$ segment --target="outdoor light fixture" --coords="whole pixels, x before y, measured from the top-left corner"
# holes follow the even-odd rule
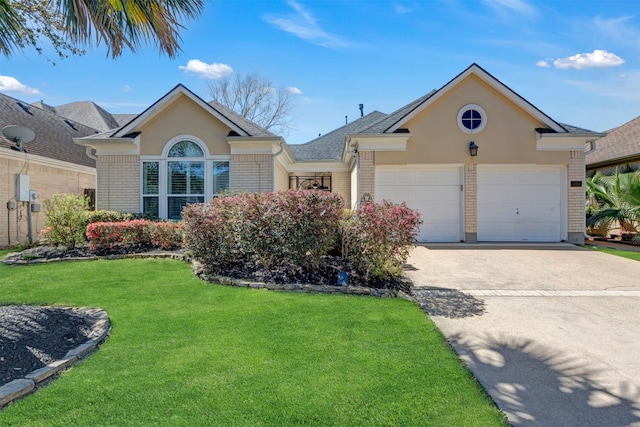
[[[473,156],[477,156],[478,150],[478,145],[476,145],[474,141],[472,141],[469,143],[469,147],[470,155]]]

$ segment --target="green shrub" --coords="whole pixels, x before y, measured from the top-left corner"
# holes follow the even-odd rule
[[[134,218],[134,215],[130,213],[114,211],[106,210],[98,210],[94,211],[86,211],[87,225],[92,223],[101,222],[121,222],[128,221]]]
[[[86,214],[85,212],[88,207],[88,200],[86,196],[63,194],[54,194],[51,199],[45,200],[44,204],[45,212],[46,238],[53,244],[73,248],[78,244],[85,242]]]

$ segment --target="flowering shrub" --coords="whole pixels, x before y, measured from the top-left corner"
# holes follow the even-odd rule
[[[338,226],[341,215],[342,201],[339,196],[333,193],[315,191],[290,191],[284,192],[246,194],[216,198],[205,204],[192,204],[184,208],[183,215],[185,222],[185,237],[187,245],[202,262],[213,267],[220,267],[237,262],[254,261],[267,268],[278,262],[291,262],[313,268],[317,267],[322,257],[336,246],[338,235]]]
[[[408,257],[411,248],[415,243],[422,221],[418,212],[408,208],[405,203],[395,204],[386,200],[380,203],[364,203],[343,226],[343,242],[343,256],[348,255],[360,270],[365,271],[378,279],[385,279],[391,276],[400,276],[402,268]]]
[[[122,222],[96,222],[88,225],[86,231],[86,236],[89,241],[92,250],[112,248],[117,244],[126,244],[151,245],[163,248],[179,247],[182,240],[181,230],[183,225],[170,222],[160,223],[156,223],[145,220],[131,220]]]
[[[86,225],[97,222],[121,222],[128,221],[133,219],[133,214],[124,212],[113,211],[107,210],[98,210],[94,211],[86,211]]]
[[[88,207],[88,201],[85,196],[65,194],[55,194],[49,199],[44,201],[45,215],[46,237],[52,244],[65,246],[69,248],[73,248],[79,243],[83,243],[85,239],[84,235],[86,224],[86,218],[85,211]]]

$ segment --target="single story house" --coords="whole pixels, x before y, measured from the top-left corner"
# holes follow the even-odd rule
[[[94,195],[96,184],[95,159],[88,155],[84,147],[74,144],[73,138],[96,134],[96,130],[47,110],[0,93],[0,130],[13,126],[26,127],[35,133],[35,139],[30,142],[23,142],[21,151],[17,142],[6,137],[0,131],[0,200],[5,211],[0,217],[0,247],[11,245],[29,243],[44,226],[43,201],[57,193]]]
[[[283,138],[264,130],[216,102],[206,102],[183,86],[178,85],[130,122],[115,130],[73,139],[77,144],[95,150],[97,162],[97,208],[149,213],[164,218],[179,218],[181,208],[188,203],[206,201],[223,190],[255,192],[305,188],[333,191],[341,195],[347,207],[354,208],[363,201],[389,199],[419,210],[424,220],[419,237],[422,242],[475,242],[479,241],[532,242],[583,242],[585,227],[585,145],[604,135],[556,122],[475,63],[439,89],[428,93],[389,115],[376,111],[305,144],[289,146]]]
[[[593,176],[598,171],[606,175],[613,175],[617,169],[621,172],[630,172],[640,169],[640,116],[618,127],[607,132],[605,136],[593,142],[587,146],[586,157],[586,166],[587,176]]]

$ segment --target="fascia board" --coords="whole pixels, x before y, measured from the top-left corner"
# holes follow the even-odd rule
[[[288,171],[294,173],[328,172],[346,172],[350,171],[349,165],[345,163],[336,161],[337,162],[298,162],[288,167]]]
[[[89,147],[96,150],[96,155],[113,154],[139,154],[139,135],[135,138],[107,138],[103,139],[79,138],[73,138],[74,143],[85,147]]]
[[[280,144],[285,142],[279,137],[275,138],[271,137],[227,137],[227,141],[231,148],[231,154],[268,154],[272,155],[278,152],[280,148]]]
[[[400,134],[353,134],[347,135],[347,139],[349,146],[356,146],[358,151],[406,151],[406,146],[411,134],[409,133],[402,133]]]
[[[241,129],[236,125],[225,117],[220,114],[211,106],[182,85],[178,85],[128,124],[112,135],[115,137],[121,137],[136,130],[139,126],[164,110],[171,105],[172,101],[180,94],[186,96],[197,104],[210,114],[230,128],[242,136],[247,136],[246,132]]]
[[[586,144],[597,139],[606,134],[592,133],[560,133],[558,134],[548,133],[538,134],[537,137],[536,147],[538,151],[584,151]]]
[[[59,160],[33,154],[27,154],[26,156],[30,163],[38,164],[43,166],[54,167],[71,171],[89,174],[96,175],[96,168]],[[8,149],[0,148],[0,157],[18,161],[24,161],[25,157],[25,153],[20,152]]]
[[[548,116],[539,110],[519,95],[475,64],[474,64],[445,85],[425,101],[422,105],[411,112],[400,121],[390,128],[387,132],[393,132],[402,127],[403,125],[446,94],[454,87],[472,74],[475,74],[497,91],[548,127],[557,132],[566,133],[566,130]]]

